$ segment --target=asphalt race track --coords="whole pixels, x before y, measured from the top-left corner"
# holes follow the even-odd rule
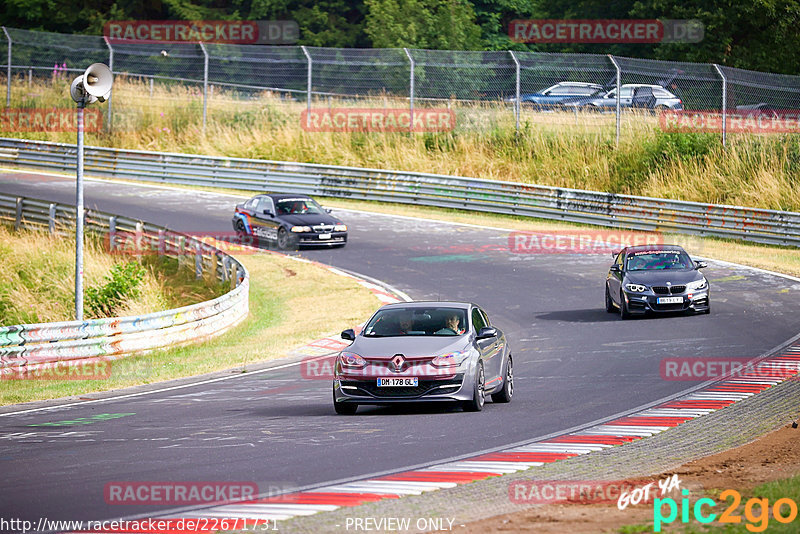
[[[677,393],[697,383],[661,380],[658,364],[666,357],[747,357],[759,355],[800,333],[800,283],[747,269],[711,263],[705,274],[711,281],[712,314],[623,320],[603,309],[603,281],[611,258],[605,255],[520,254],[507,251],[508,232],[349,211],[335,211],[350,227],[350,242],[344,249],[303,251],[305,257],[377,278],[420,299],[464,300],[478,302],[509,338],[515,359],[516,391],[511,405],[488,404],[482,413],[466,413],[442,406],[403,408],[361,407],[355,418],[334,415],[329,381],[302,379],[298,365],[213,383],[78,406],[0,417],[0,516],[27,519],[98,519],[157,513],[164,508],[106,505],[103,486],[114,481],[251,481],[263,489],[287,490],[434,462],[540,436],[595,421]],[[139,218],[184,232],[229,232],[235,198],[227,195],[94,181],[86,182],[86,207]],[[65,203],[74,203],[74,179],[0,171],[0,191]]]

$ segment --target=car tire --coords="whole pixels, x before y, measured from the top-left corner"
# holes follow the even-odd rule
[[[605,305],[607,313],[616,313],[616,309],[614,305],[613,301],[610,296],[610,292],[607,284],[606,283],[605,292]]]
[[[334,391],[334,397],[333,399],[335,412],[340,415],[354,415],[358,408],[358,404],[352,403],[336,402],[335,393]]]
[[[512,356],[509,354],[506,366],[506,370],[502,388],[500,391],[491,395],[492,401],[496,403],[508,403],[511,401],[513,394],[513,365]]]
[[[246,227],[245,227],[244,223],[241,219],[237,219],[236,223],[235,224],[235,232],[240,235],[247,235]]]
[[[463,411],[476,412],[481,411],[485,403],[485,376],[483,362],[479,360],[476,371],[476,376],[473,388],[473,398],[470,400],[462,402]]]
[[[283,250],[288,250],[290,247],[290,241],[289,234],[285,228],[281,227],[278,231],[277,236],[277,245],[278,249]]]
[[[622,291],[620,291],[620,299],[619,308],[620,318],[624,320],[630,318],[630,314],[627,308],[624,297]]]

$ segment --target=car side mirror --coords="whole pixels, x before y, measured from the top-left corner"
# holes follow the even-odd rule
[[[497,337],[498,332],[496,328],[492,327],[485,327],[481,328],[476,337],[476,340],[488,339],[490,338]]]
[[[274,216],[272,212],[268,209],[264,209],[266,210],[263,210],[263,214],[268,216],[273,217]]]
[[[704,261],[696,261],[695,263],[696,269],[700,269],[705,268],[708,266],[706,262]]]
[[[341,332],[341,338],[345,340],[354,341],[355,339],[355,331],[352,329],[347,329]]]
[[[615,263],[610,267],[610,271],[613,272],[620,272],[621,270],[620,265]]]
[[[332,209],[330,208],[326,208],[325,211],[330,214],[332,211]]]

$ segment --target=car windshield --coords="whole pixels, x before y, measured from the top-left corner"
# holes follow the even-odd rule
[[[276,206],[278,215],[303,214],[318,214],[323,213],[323,209],[313,199],[307,198],[284,198],[276,201]]]
[[[465,333],[467,327],[466,316],[466,310],[452,307],[433,307],[429,308],[411,307],[379,310],[364,328],[363,335],[367,337],[416,336],[457,336]]]
[[[663,250],[659,251],[650,251],[638,252],[628,255],[627,260],[627,271],[654,270],[684,270],[692,268],[691,258],[683,251],[677,250]]]

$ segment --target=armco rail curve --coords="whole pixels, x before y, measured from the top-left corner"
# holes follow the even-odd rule
[[[248,313],[249,275],[244,266],[234,258],[208,244],[188,236],[168,231],[164,228],[119,216],[95,211],[86,211],[85,218],[87,231],[104,234],[112,249],[123,237],[126,242],[135,241],[138,251],[155,250],[192,265],[199,277],[208,270],[221,281],[230,281],[232,290],[216,299],[179,308],[144,315],[66,322],[16,325],[0,327],[0,378],[14,378],[56,362],[81,363],[95,361],[100,357],[107,361],[125,355],[204,339],[222,333],[246,317]],[[75,208],[44,201],[0,194],[0,222],[19,228],[39,229],[59,233],[70,224],[74,227]]]
[[[430,174],[274,161],[153,152],[95,147],[85,147],[85,171],[90,174],[118,178],[258,191],[297,192],[330,197],[383,201],[527,216],[637,230],[682,233],[738,239],[787,246],[800,246],[800,213],[642,197],[501,181]],[[0,138],[0,161],[27,167],[72,172],[75,167],[76,149],[75,145],[5,138]]]

